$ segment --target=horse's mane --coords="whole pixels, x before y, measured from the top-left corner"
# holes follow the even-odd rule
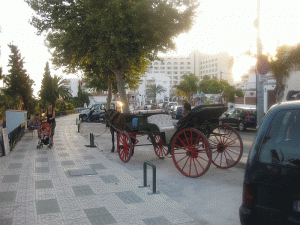
[[[121,130],[123,130],[128,131],[129,129],[128,124],[127,126],[126,121],[124,115],[118,111],[113,109],[110,109],[106,111],[105,119],[107,124],[110,124]]]

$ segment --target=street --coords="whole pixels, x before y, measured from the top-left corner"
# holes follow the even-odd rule
[[[200,224],[239,224],[238,210],[242,200],[242,191],[244,170],[240,168],[236,167],[228,169],[219,169],[212,164],[207,173],[198,178],[190,178],[186,177],[179,172],[175,166],[172,159],[169,155],[164,159],[159,159],[155,154],[152,146],[137,146],[132,157],[128,163],[123,163],[119,158],[117,151],[111,154],[111,136],[109,130],[107,131],[105,125],[100,123],[81,123],[81,133],[88,138],[91,131],[95,134],[95,142],[99,147],[100,151],[109,159],[117,163],[128,171],[128,173],[142,183],[143,179],[143,164],[146,160],[151,162],[156,165],[157,171],[157,190],[165,194],[182,205],[184,212],[195,219]],[[248,154],[256,132],[253,130],[243,132],[239,132],[244,144],[244,153]],[[152,176],[151,167],[148,167],[148,184],[152,184]],[[146,137],[139,137],[139,144],[148,144]]]

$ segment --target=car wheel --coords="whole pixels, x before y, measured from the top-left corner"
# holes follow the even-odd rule
[[[220,119],[219,124],[220,127],[221,125],[222,127],[223,123]]]
[[[240,131],[245,131],[245,124],[243,122],[239,122],[238,127]]]

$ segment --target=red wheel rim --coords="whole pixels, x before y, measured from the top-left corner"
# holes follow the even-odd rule
[[[212,155],[212,163],[218,167],[223,168],[229,168],[235,166],[240,160],[243,153],[243,146],[242,141],[239,134],[233,128],[225,126],[219,126],[213,131],[213,135],[212,133],[209,138],[209,142],[211,147]]]
[[[175,165],[180,172],[186,176],[191,177],[198,177],[204,174],[209,169],[211,162],[211,152],[210,147],[208,141],[204,135],[199,131],[195,129],[191,128],[189,129],[185,129],[178,132],[173,139],[171,146],[172,157]]]
[[[158,148],[155,148],[154,146],[154,150],[157,156],[162,159],[167,155],[168,151],[168,150],[163,144],[163,142],[160,136],[158,135],[154,135],[155,140],[157,144]]]
[[[127,162],[130,160],[132,154],[131,141],[129,137],[130,136],[123,132],[121,132],[118,136],[117,146],[118,150],[118,154],[121,160],[126,163]]]

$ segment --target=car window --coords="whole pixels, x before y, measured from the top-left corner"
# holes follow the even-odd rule
[[[227,111],[226,114],[230,114],[228,115],[234,114],[232,113],[236,110],[235,109],[231,109]]]
[[[96,110],[100,108],[100,105],[99,104],[95,104],[93,107],[95,111]]]
[[[300,110],[282,110],[276,114],[271,123],[265,136],[261,149],[259,158],[261,162],[269,163],[273,163],[300,167]]]

